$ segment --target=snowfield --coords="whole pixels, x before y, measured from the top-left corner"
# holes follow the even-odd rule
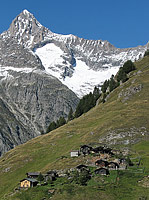
[[[62,71],[61,69],[56,67],[56,65],[63,65],[63,61],[64,61],[62,57],[61,56],[63,55],[63,51],[58,47],[54,44],[52,43],[50,43],[40,48],[36,49],[35,53],[38,55],[41,60],[43,65],[45,68],[46,72],[47,72],[59,79],[60,79],[60,75]]]
[[[81,97],[84,95],[89,93],[89,92],[93,91],[94,87],[104,82],[105,80],[110,78],[112,74],[114,75],[117,73],[118,69],[118,67],[114,67],[110,68],[100,71],[95,71],[89,68],[86,64],[86,63],[78,59],[76,59],[76,65],[74,73],[72,77],[66,77],[64,81],[63,79],[62,83],[68,86],[68,88],[69,88],[79,96],[77,97]]]
[[[80,58],[75,58],[76,60],[76,65],[74,68],[74,72],[72,76],[73,77],[66,76],[65,80],[60,76],[63,72],[63,68],[64,64],[63,65],[64,59],[61,57],[65,54],[64,53],[61,49],[54,44],[50,43],[40,48],[36,49],[35,54],[37,54],[41,60],[43,65],[45,68],[46,72],[56,77],[57,78],[65,85],[75,93],[76,93],[79,98],[92,91],[93,91],[94,87],[104,82],[105,80],[110,78],[112,74],[115,75],[120,67],[114,67],[108,68],[103,70],[95,71],[91,69],[87,66],[85,62],[84,62],[78,59]],[[61,66],[62,67],[57,67],[57,66]]]

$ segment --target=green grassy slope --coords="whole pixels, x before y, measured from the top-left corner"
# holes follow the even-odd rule
[[[149,173],[149,151],[148,146],[149,144],[147,135],[149,131],[149,89],[149,57],[145,57],[145,58],[136,63],[137,70],[131,72],[129,80],[120,86],[111,93],[106,103],[98,105],[87,113],[63,126],[47,134],[31,140],[25,144],[18,146],[14,149],[6,153],[0,160],[0,199],[9,199],[11,193],[18,185],[19,181],[25,177],[25,173],[31,171],[38,171],[45,172],[51,169],[64,169],[73,167],[82,162],[83,158],[79,157],[76,159],[70,157],[70,151],[78,148],[83,144],[88,144],[94,142],[102,142],[106,143],[109,142],[113,146],[113,139],[108,140],[109,134],[113,134],[116,139],[116,144],[114,144],[115,148],[120,148],[127,146],[132,149],[135,154],[143,157],[143,164],[146,169],[146,173]],[[86,197],[86,199],[91,199],[92,195],[96,199],[100,194],[101,199],[118,199],[116,195],[118,189],[114,189],[112,194],[110,189],[100,191],[92,191],[94,187],[88,186],[90,189],[85,189],[80,187],[75,190],[80,191],[85,191]],[[137,194],[144,192],[144,189],[132,183],[133,191],[136,188],[137,193],[133,196],[137,199]],[[67,194],[62,195],[58,194],[52,199],[70,199]],[[130,185],[126,188],[122,185],[129,181],[129,177],[125,177],[127,178],[121,182],[122,188],[128,189]],[[85,198],[81,193],[75,195],[72,199],[77,199],[77,195],[80,195],[80,200]],[[140,84],[141,90],[134,93],[133,92],[132,88],[138,88]],[[124,138],[115,137],[123,132],[126,133]],[[130,141],[127,145],[122,142],[125,140]],[[120,190],[119,193],[122,197],[124,191]],[[133,179],[136,183],[137,178]],[[64,159],[60,158],[65,155]],[[128,96],[128,100],[124,98]],[[130,130],[131,134],[127,134]],[[130,199],[134,199],[132,195]],[[137,142],[138,144],[131,145]],[[126,199],[124,198],[118,198],[121,199]]]

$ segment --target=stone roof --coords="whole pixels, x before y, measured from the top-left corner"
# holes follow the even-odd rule
[[[38,172],[29,172],[25,174],[28,174],[26,175],[33,176],[39,176],[40,173]]]
[[[22,182],[22,181],[27,180],[31,182],[39,182],[35,179],[31,178],[25,178],[19,181]]]

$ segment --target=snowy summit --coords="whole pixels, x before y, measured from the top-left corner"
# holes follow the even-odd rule
[[[16,38],[17,42],[23,46],[24,48],[28,48],[36,58],[40,59],[45,69],[45,73],[51,74],[60,80],[64,84],[67,86],[80,97],[92,91],[93,91],[94,87],[102,84],[105,80],[110,78],[112,74],[116,74],[120,66],[121,66],[128,60],[134,61],[140,59],[144,54],[147,48],[147,45],[134,48],[121,49],[117,48],[112,45],[107,41],[97,40],[88,40],[72,35],[65,35],[57,34],[52,32],[47,28],[41,25],[31,13],[25,9],[22,13],[21,13],[15,18],[10,26],[9,30],[3,33],[2,36],[3,38],[12,37]]]

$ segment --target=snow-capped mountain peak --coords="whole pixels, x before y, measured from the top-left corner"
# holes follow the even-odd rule
[[[23,14],[30,15],[31,13],[26,9],[24,9],[23,12]]]
[[[45,72],[51,74],[56,77],[62,82],[66,85],[72,90],[80,97],[88,93],[93,90],[94,86],[101,85],[105,79],[109,79],[111,75],[116,73],[121,66],[128,60],[135,61],[142,57],[144,53],[148,47],[148,45],[143,46],[139,46],[135,48],[120,49],[115,47],[107,41],[99,40],[89,40],[77,37],[71,34],[65,35],[57,34],[52,32],[47,28],[41,25],[31,13],[26,10],[24,10],[15,18],[10,26],[9,30],[2,34],[3,38],[11,37],[15,38],[17,42],[26,48],[26,47],[30,49],[34,55],[36,54],[38,58],[42,61],[42,63],[45,68]]]
[[[36,19],[33,14],[29,12],[29,11],[25,9],[13,20],[8,31],[8,32],[11,37],[15,37],[18,41],[21,44],[26,47],[32,48],[34,45],[35,44],[45,39],[43,38],[48,35],[53,35],[53,33],[48,29],[41,25]]]

